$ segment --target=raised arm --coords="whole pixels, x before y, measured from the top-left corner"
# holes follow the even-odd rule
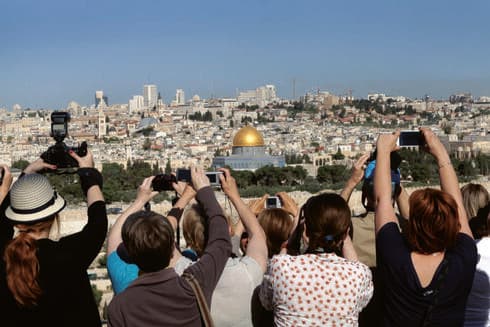
[[[235,179],[231,175],[228,169],[219,169],[224,173],[220,176],[221,186],[224,192],[228,197],[236,209],[245,228],[248,233],[248,243],[246,253],[246,255],[254,259],[260,266],[264,273],[266,270],[268,253],[265,234],[255,215],[249,207],[244,203],[239,194]]]
[[[351,239],[349,235],[347,234],[346,238],[344,240],[342,250],[342,254],[345,259],[352,261],[358,261],[358,257],[354,247]]]
[[[396,200],[396,201],[400,215],[405,219],[409,219],[409,196],[405,188],[400,183],[401,191],[399,195]]]
[[[212,293],[220,277],[226,263],[231,253],[231,244],[228,230],[228,226],[222,210],[217,201],[212,189],[211,189],[209,180],[202,169],[191,167],[192,184],[197,193],[196,198],[205,211],[208,225],[208,240],[204,252],[199,261],[185,270],[192,274],[199,282],[208,303],[210,303]]]
[[[376,167],[374,175],[374,190],[376,202],[375,219],[375,226],[376,234],[386,224],[390,222],[397,222],[395,212],[392,204],[391,191],[390,155],[391,152],[397,150],[396,141],[400,133],[399,131],[388,134],[383,134],[379,135],[376,146],[377,150]]]
[[[59,242],[63,247],[74,254],[84,268],[88,268],[99,252],[104,242],[107,232],[107,216],[105,204],[101,189],[103,184],[102,175],[94,167],[93,157],[91,151],[87,151],[86,157],[80,157],[71,150],[70,155],[77,160],[79,167],[77,171],[82,189],[87,198],[88,211],[88,219],[87,223],[80,232],[62,238]]]
[[[356,186],[363,180],[365,168],[365,164],[371,154],[367,153],[362,155],[355,163],[352,168],[350,177],[346,183],[343,190],[341,192],[340,196],[348,203],[351,195]]]
[[[151,183],[154,177],[154,175],[143,180],[141,184],[138,188],[136,199],[134,201],[116,220],[111,228],[108,236],[107,245],[107,255],[109,255],[113,252],[116,251],[118,246],[122,243],[121,230],[124,223],[129,216],[134,213],[143,209],[144,205],[159,193],[151,190]]]
[[[457,177],[448,154],[444,146],[436,135],[428,128],[421,128],[420,130],[424,137],[427,147],[428,152],[432,154],[436,160],[439,168],[439,174],[441,186],[441,190],[451,195],[457,203],[459,220],[461,227],[460,232],[463,232],[473,238],[469,225],[466,213],[464,207],[461,193]]]

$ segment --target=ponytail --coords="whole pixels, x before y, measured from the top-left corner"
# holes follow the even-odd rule
[[[49,228],[54,220],[50,219],[33,225],[18,225],[19,231],[18,235],[9,243],[4,252],[4,260],[6,264],[6,276],[8,287],[19,307],[32,307],[38,304],[39,299],[42,293],[38,278],[39,274],[39,262],[37,256],[37,245],[36,240],[30,233],[36,233]]]

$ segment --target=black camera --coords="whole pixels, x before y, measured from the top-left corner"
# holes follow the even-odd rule
[[[279,197],[275,196],[272,196],[268,197],[265,203],[265,207],[266,209],[273,208],[281,208],[281,202]]]
[[[82,157],[87,154],[87,143],[83,142],[79,147],[72,147],[68,146],[63,142],[68,133],[68,123],[70,119],[69,113],[65,112],[53,112],[51,115],[51,135],[56,141],[55,145],[49,147],[41,156],[44,162],[55,165],[59,168],[73,168],[78,167],[78,163],[74,158],[70,156],[69,152],[74,151],[78,156]]]
[[[162,174],[160,174],[155,176],[153,180],[151,185],[153,190],[158,192],[165,191],[169,191],[173,190],[172,184],[178,181],[174,175]]]
[[[425,140],[421,132],[419,131],[415,131],[410,130],[406,131],[401,131],[397,143],[400,147],[413,147],[418,146],[416,147],[423,145]]]
[[[191,173],[190,169],[180,168],[178,168],[176,172],[176,177],[177,181],[181,181],[189,183],[191,183]]]

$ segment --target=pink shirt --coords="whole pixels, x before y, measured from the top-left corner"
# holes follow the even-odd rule
[[[265,277],[260,289],[260,297],[262,304],[266,309],[274,310],[274,320],[276,326],[357,326],[359,312],[367,305],[373,294],[373,286],[371,272],[367,266],[357,261],[350,261],[333,254],[308,254],[298,256],[282,255],[274,256],[271,260],[269,267],[269,275]]]

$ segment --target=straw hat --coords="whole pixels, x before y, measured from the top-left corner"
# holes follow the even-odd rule
[[[54,191],[46,177],[38,174],[28,174],[16,180],[10,191],[10,204],[5,213],[6,217],[11,221],[15,223],[22,223],[27,224],[36,223],[50,217],[59,212],[65,207],[66,201]]]

